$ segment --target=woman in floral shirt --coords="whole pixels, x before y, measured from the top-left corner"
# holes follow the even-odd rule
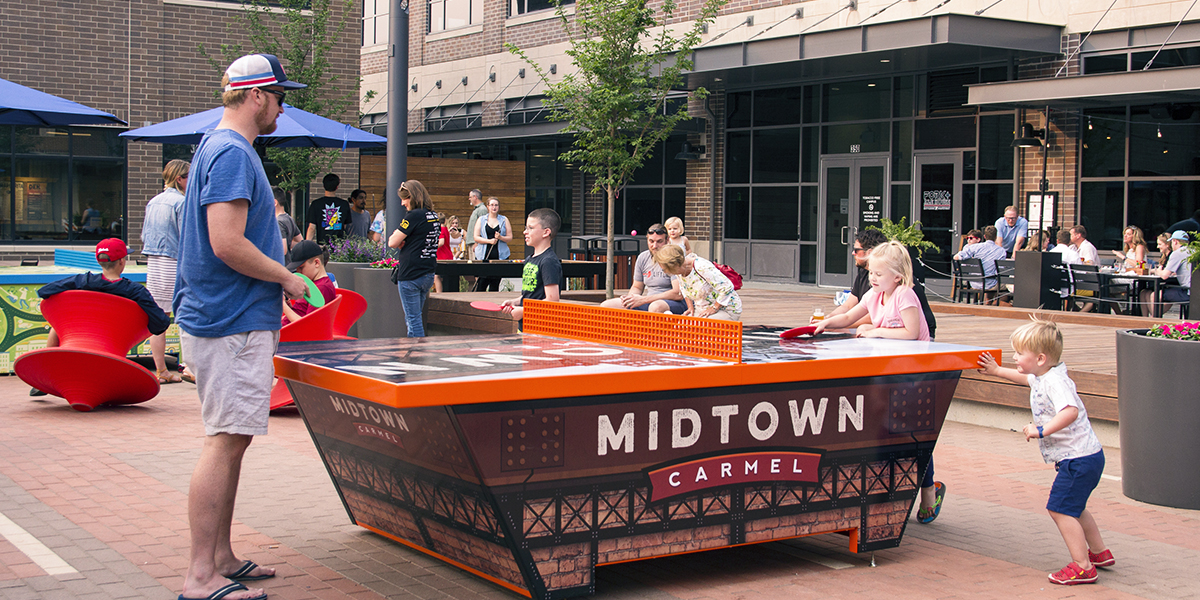
[[[681,284],[680,288],[689,309],[683,315],[737,321],[741,320],[742,307],[740,299],[729,279],[716,268],[713,263],[694,254],[686,254],[681,247],[669,244],[654,252],[654,260],[666,274],[678,276]],[[659,312],[652,305],[650,311]]]

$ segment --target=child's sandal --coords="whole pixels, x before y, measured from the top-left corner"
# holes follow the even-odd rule
[[[179,383],[183,381],[179,374],[173,372],[165,368],[164,369],[158,370],[156,374],[160,384],[164,384]]]

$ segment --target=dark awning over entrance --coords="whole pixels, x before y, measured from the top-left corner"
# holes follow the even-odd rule
[[[1164,69],[994,83],[969,86],[969,104],[992,108],[1041,108],[1047,105],[1062,109],[1093,108],[1112,106],[1200,102],[1200,66]]]
[[[967,64],[1060,53],[1062,26],[955,14],[947,14],[890,22],[885,22],[695,50],[695,69],[688,81],[694,87],[716,77],[724,78],[727,86],[739,87],[772,82],[819,78],[871,75],[887,72],[934,70]]]

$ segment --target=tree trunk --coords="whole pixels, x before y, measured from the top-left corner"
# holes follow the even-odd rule
[[[606,299],[610,299],[614,297],[614,254],[615,242],[614,238],[615,226],[615,204],[616,188],[612,186],[605,186],[607,198],[607,236],[606,259]],[[611,168],[609,175],[611,179]]]

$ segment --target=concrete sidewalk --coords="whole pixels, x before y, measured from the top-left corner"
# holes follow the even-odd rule
[[[1066,549],[1044,507],[1054,470],[1041,462],[1037,446],[1008,431],[948,422],[935,452],[937,477],[949,486],[945,507],[936,523],[921,526],[911,519],[902,546],[870,555],[848,553],[844,536],[828,535],[598,568],[597,598],[1067,598],[1200,599],[1200,579],[1192,569],[1200,562],[1200,512],[1169,509],[1135,502],[1121,495],[1119,451],[1108,448],[1106,474],[1089,505],[1118,561],[1095,585],[1064,588],[1049,584],[1045,576],[1070,561]],[[140,405],[77,413],[58,398],[31,399],[21,380],[11,376],[0,378],[0,599],[174,598],[180,591],[188,560],[187,486],[203,440],[195,388],[188,384],[165,385],[159,397]],[[350,524],[298,413],[291,411],[271,418],[271,435],[256,439],[247,453],[235,516],[235,548],[241,556],[279,569],[279,577],[259,583],[275,599],[342,598],[518,598],[515,594]]]

